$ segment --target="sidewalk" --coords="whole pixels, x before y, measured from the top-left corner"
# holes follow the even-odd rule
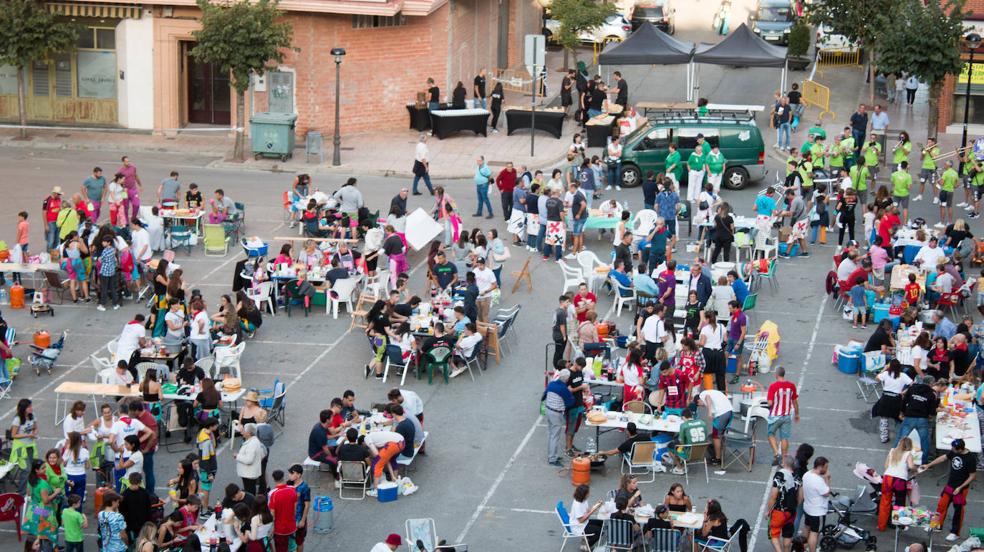
[[[0,147],[52,150],[112,150],[120,152],[174,153],[216,158],[209,166],[247,170],[318,174],[352,174],[411,177],[418,132],[405,128],[385,133],[361,134],[343,134],[341,146],[341,166],[332,168],[332,136],[324,136],[324,164],[319,164],[316,155],[306,160],[303,137],[299,137],[293,158],[285,162],[274,159],[255,160],[249,154],[247,161],[240,163],[231,160],[234,141],[233,133],[214,129],[191,129],[167,136],[154,135],[144,131],[115,130],[95,131],[61,128],[51,129],[29,129],[30,140],[17,140],[18,130],[13,128],[0,128]],[[469,178],[474,174],[475,160],[483,154],[491,167],[501,167],[511,161],[518,167],[525,164],[532,170],[546,170],[564,159],[576,126],[567,121],[561,139],[556,139],[544,132],[537,132],[535,138],[535,155],[530,157],[530,136],[527,130],[507,137],[505,113],[499,119],[499,133],[489,132],[488,138],[465,131],[441,140],[431,136],[428,141],[431,157],[431,178]],[[564,74],[555,70],[562,64],[563,51],[555,49],[547,52],[549,70],[547,83],[548,97],[541,100],[540,105],[547,105],[557,97]],[[529,105],[530,97],[508,92],[504,105]]]

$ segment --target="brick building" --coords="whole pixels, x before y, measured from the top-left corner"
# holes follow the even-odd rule
[[[542,9],[536,0],[282,0],[280,6],[294,30],[294,45],[301,51],[289,53],[283,64],[252,83],[245,112],[274,111],[298,113],[298,135],[314,129],[328,136],[334,131],[335,69],[330,49],[341,46],[348,51],[341,66],[341,126],[344,133],[407,128],[406,104],[425,88],[426,78],[434,78],[444,97],[461,79],[471,95],[473,79],[480,69],[508,68],[521,64],[524,35],[541,31]],[[235,124],[235,99],[227,77],[188,55],[195,42],[191,33],[199,27],[199,13],[194,0],[114,0],[48,2],[49,9],[82,25],[78,49],[50,60],[38,60],[27,69],[27,102],[30,122],[147,129],[162,133],[193,126]],[[0,119],[17,119],[16,74],[13,68],[0,66]]]
[[[966,62],[965,69],[961,76],[949,76],[945,79],[939,105],[940,113],[937,131],[943,133],[960,133],[962,128],[968,70]],[[968,121],[972,125],[978,126],[977,134],[984,134],[984,46],[976,51],[974,63],[974,76],[971,82],[971,95]],[[977,33],[984,37],[984,0],[967,0],[965,8],[972,13],[971,19],[965,21],[965,27],[972,28]],[[964,60],[969,60],[969,52],[962,55]]]

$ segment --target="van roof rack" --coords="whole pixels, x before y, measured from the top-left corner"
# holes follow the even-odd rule
[[[704,123],[708,122],[721,123],[729,123],[733,124],[742,123],[753,122],[755,116],[753,112],[749,111],[711,110],[705,115],[699,116],[692,110],[668,109],[647,110],[646,116],[650,121],[662,123],[670,122],[681,123]]]

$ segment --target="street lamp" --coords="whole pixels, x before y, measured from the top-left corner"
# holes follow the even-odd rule
[[[335,108],[335,119],[333,139],[333,149],[332,166],[338,166],[341,164],[340,153],[340,145],[341,141],[340,132],[340,65],[346,53],[345,49],[340,47],[334,47],[330,52],[334,59],[336,66]]]
[[[974,64],[974,55],[976,50],[980,45],[982,41],[982,37],[976,33],[969,33],[964,38],[965,47],[969,50],[969,61],[968,74],[965,92],[965,99],[960,156],[959,171],[963,174],[965,151],[963,150],[967,147],[968,135],[969,107],[971,93],[971,85],[973,76]]]

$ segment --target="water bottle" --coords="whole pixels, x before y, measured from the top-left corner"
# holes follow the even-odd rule
[[[597,451],[597,447],[594,438],[589,437],[587,441],[586,446],[585,452],[589,454],[594,455]]]
[[[7,288],[4,286],[0,288],[0,305],[5,306],[10,305],[10,294]]]

